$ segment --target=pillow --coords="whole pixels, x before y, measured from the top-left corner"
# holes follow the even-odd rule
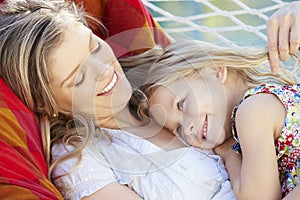
[[[43,154],[41,139],[41,135],[37,120],[34,115],[19,99],[8,87],[4,81],[0,77],[0,146],[1,150],[0,157],[0,199],[63,199],[61,195],[51,182],[47,178],[48,171]]]

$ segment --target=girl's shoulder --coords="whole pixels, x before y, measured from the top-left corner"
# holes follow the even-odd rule
[[[285,112],[284,106],[279,98],[271,92],[257,92],[257,93],[246,96],[246,98],[242,100],[237,110],[236,113],[237,116],[242,114],[242,118],[245,119],[258,119],[260,115],[261,116],[264,115],[268,115],[272,116],[272,114],[276,114],[281,111]]]
[[[295,105],[300,104],[300,84],[292,85],[288,85],[270,84],[263,84],[258,86],[247,91],[244,96],[244,100],[251,96],[258,94],[264,93],[271,94],[275,95],[282,103],[288,111],[290,107],[294,107]]]
[[[237,125],[238,132],[251,132],[253,136],[256,132],[258,137],[262,131],[266,133],[266,132],[270,132],[273,137],[277,137],[280,133],[286,117],[286,108],[280,98],[272,92],[257,92],[250,95],[248,95],[240,104],[236,110],[235,122]],[[262,91],[266,89],[267,91],[267,86],[266,88],[262,88],[256,91]]]

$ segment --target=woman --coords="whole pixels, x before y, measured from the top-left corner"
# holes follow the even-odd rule
[[[86,27],[80,12],[74,5],[59,1],[11,1],[1,11],[0,34],[1,76],[23,102],[33,111],[40,120],[45,143],[45,151],[50,162],[49,154],[50,138],[53,146],[53,180],[66,198],[95,198],[124,199],[155,198],[154,190],[160,198],[168,197],[189,199],[201,195],[205,199],[211,198],[218,199],[233,199],[232,191],[224,167],[219,158],[207,152],[200,152],[191,148],[183,148],[180,142],[170,134],[154,124],[141,128],[138,121],[130,114],[127,105],[131,92],[131,88],[110,48]],[[123,128],[146,139],[132,135],[122,130],[110,130]],[[183,160],[191,165],[188,169],[179,163]],[[51,125],[51,138],[47,137]],[[99,177],[93,175],[98,174],[97,168],[101,173]],[[92,163],[86,169],[85,163]],[[100,129],[99,127],[112,128],[110,129]],[[163,148],[173,149],[168,152]],[[163,186],[158,185],[163,182]]]

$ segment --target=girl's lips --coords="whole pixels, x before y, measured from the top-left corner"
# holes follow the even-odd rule
[[[119,80],[118,74],[114,71],[113,75],[111,80],[102,91],[97,94],[97,96],[102,96],[110,94],[113,90],[117,84],[117,83]]]
[[[207,116],[206,115],[203,127],[203,138],[205,141],[207,137],[207,133],[208,123]]]

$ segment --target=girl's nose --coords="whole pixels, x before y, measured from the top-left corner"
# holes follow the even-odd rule
[[[191,121],[187,123],[186,122],[184,129],[184,133],[186,136],[190,136],[194,135],[195,127],[193,122]]]

